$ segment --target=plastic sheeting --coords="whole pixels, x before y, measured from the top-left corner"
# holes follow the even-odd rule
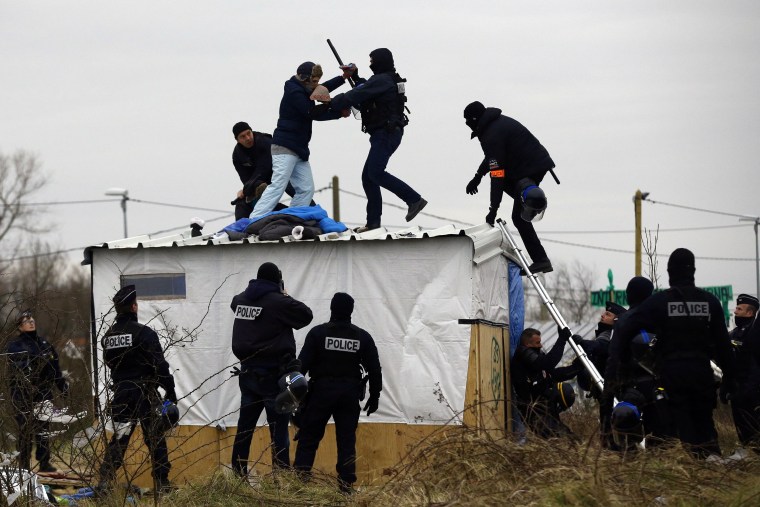
[[[295,334],[299,351],[309,327],[329,320],[329,302],[336,291],[348,292],[356,299],[353,323],[367,330],[376,341],[383,369],[383,388],[378,412],[362,422],[377,422],[443,424],[463,409],[469,350],[470,327],[458,324],[458,319],[481,318],[497,322],[507,322],[507,259],[501,254],[474,265],[472,240],[465,236],[403,240],[351,241],[210,245],[175,248],[93,249],[93,295],[99,338],[113,319],[110,298],[120,285],[120,275],[185,273],[187,292],[185,299],[141,300],[138,293],[139,321],[156,329],[168,346],[166,355],[174,373],[183,425],[236,426],[240,399],[237,380],[228,372],[237,362],[230,349],[233,314],[229,306],[232,297],[243,290],[262,262],[273,261],[281,268],[286,289],[294,297],[306,303],[314,313],[313,323]],[[101,367],[99,385],[105,384]]]
[[[519,265],[510,260],[508,263],[508,282],[510,345],[510,357],[513,356],[519,344],[520,336],[524,329],[524,315],[525,311],[524,294],[521,272]]]

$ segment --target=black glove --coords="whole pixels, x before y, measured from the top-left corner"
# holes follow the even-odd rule
[[[466,186],[466,193],[470,195],[475,195],[478,191],[478,186],[482,178],[482,177],[478,172],[472,179]]]
[[[232,370],[230,370],[231,377],[239,376],[241,373],[240,369],[236,366],[233,366]]]
[[[485,220],[488,224],[492,226],[494,225],[497,213],[498,210],[493,208],[489,208],[489,212],[485,219]]]
[[[379,403],[379,393],[375,394],[371,394],[367,402],[364,407],[364,411],[366,411],[367,416],[368,416],[377,411]]]
[[[569,328],[568,327],[560,328],[558,325],[558,334],[560,339],[564,339],[566,341],[570,338],[572,334]]]
[[[578,334],[573,334],[570,338],[574,341],[573,342],[579,345],[583,342],[583,338],[579,335]]]
[[[302,363],[299,359],[295,358],[294,358],[285,365],[286,372],[300,372],[302,367]]]
[[[736,384],[731,380],[727,381],[724,377],[719,390],[719,396],[720,400],[723,404],[727,404],[731,400],[733,395],[736,390]]]
[[[178,400],[177,395],[174,389],[167,389],[165,394],[164,399],[170,401],[175,404],[176,404]]]
[[[285,353],[281,358],[280,362],[279,375],[281,376],[288,373],[296,371],[300,372],[302,365],[300,360],[296,358],[290,353]]]

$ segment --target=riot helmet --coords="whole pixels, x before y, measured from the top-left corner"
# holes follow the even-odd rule
[[[305,398],[308,391],[308,382],[304,376],[299,371],[293,371],[282,376],[278,382],[281,391],[277,396],[275,400],[275,410],[281,414],[292,414],[296,412]]]
[[[164,400],[160,405],[157,405],[155,410],[157,416],[156,421],[158,433],[163,434],[177,426],[180,415],[179,410],[176,404],[168,400]]]
[[[620,401],[613,409],[611,419],[611,423],[613,438],[616,444],[622,448],[630,448],[642,441],[644,437],[640,411],[636,405],[627,401]]]
[[[528,222],[535,222],[540,221],[543,217],[548,204],[544,191],[531,180],[526,178],[517,183],[520,189],[520,198],[522,205],[522,210],[520,214],[521,218]]]

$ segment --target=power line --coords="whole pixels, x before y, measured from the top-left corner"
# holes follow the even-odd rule
[[[46,202],[36,203],[38,202],[26,203],[20,202],[13,204],[2,204],[5,208],[13,206],[48,206],[59,205],[82,204],[104,203],[109,202],[120,202],[122,199],[99,199],[95,200],[88,200],[66,201],[50,202]]]
[[[690,227],[678,228],[660,228],[658,232],[685,232],[707,230],[751,227],[754,225],[750,223],[746,224],[736,224],[728,225],[706,226]],[[542,234],[631,234],[635,232],[634,230],[610,230],[602,231],[598,230],[592,231],[586,231],[578,230],[576,231],[542,231]]]
[[[741,218],[757,218],[754,216],[743,214],[737,214],[694,207],[676,204],[659,201],[652,200],[652,199],[647,198],[641,200],[644,202],[648,202],[653,204],[657,204],[679,208],[684,209],[701,212],[715,214],[719,215],[736,217]]]
[[[634,252],[630,250],[618,249],[593,245],[569,242],[557,240],[542,238],[543,241],[577,247],[619,253],[630,254],[634,254]],[[695,256],[696,259],[705,260],[734,261],[748,261],[755,262],[754,258],[723,257]],[[669,257],[669,254],[657,253],[655,255],[662,258]]]

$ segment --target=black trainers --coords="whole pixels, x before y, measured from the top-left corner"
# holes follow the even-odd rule
[[[424,198],[420,198],[420,200],[410,205],[409,204],[408,212],[405,218],[407,222],[409,222],[414,219],[417,215],[428,203]]]
[[[553,268],[549,259],[533,262],[528,268],[531,274],[542,273],[548,273],[553,271]],[[526,277],[527,273],[523,270],[521,270],[521,275]]]
[[[57,471],[57,469],[48,462],[40,462],[38,472],[45,473],[52,473]]]

